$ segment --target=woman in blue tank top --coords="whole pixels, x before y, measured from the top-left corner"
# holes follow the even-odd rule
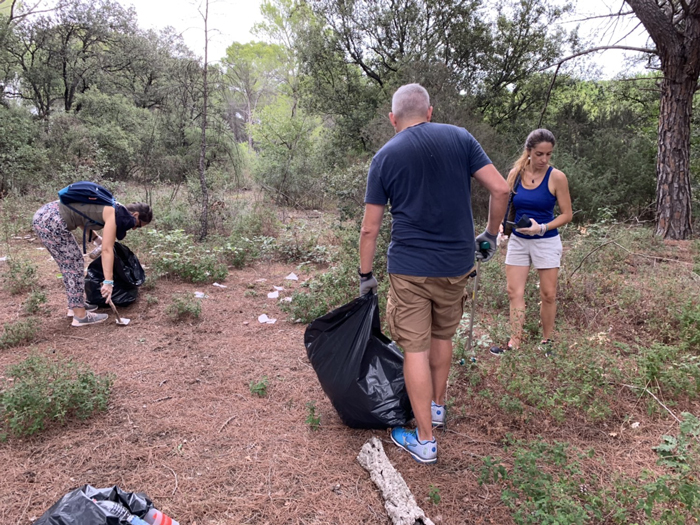
[[[529,134],[522,153],[510,172],[507,180],[513,196],[511,205],[515,208],[515,224],[525,215],[531,219],[530,227],[514,229],[509,242],[506,258],[507,291],[510,303],[510,322],[511,334],[507,349],[516,349],[521,343],[525,312],[524,291],[531,265],[538,270],[541,300],[540,315],[542,330],[542,348],[548,357],[551,353],[551,339],[556,312],[556,295],[558,272],[561,263],[562,245],[557,228],[572,221],[572,208],[567,178],[563,172],[554,168],[549,164],[555,143],[554,135],[546,129],[537,129]],[[495,345],[490,352],[501,355],[506,349]],[[560,213],[555,218],[554,205],[558,205]]]

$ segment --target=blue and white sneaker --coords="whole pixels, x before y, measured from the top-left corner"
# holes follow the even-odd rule
[[[417,434],[417,430],[409,430],[402,427],[397,427],[392,429],[391,434],[392,441],[399,447],[409,452],[416,461],[423,464],[433,464],[437,462],[437,444],[435,439],[428,441],[419,441]]]
[[[431,410],[432,424],[433,428],[445,427],[446,411],[446,407],[443,405],[439,405],[432,401],[431,402]]]

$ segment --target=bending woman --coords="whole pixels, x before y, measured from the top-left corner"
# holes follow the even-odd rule
[[[43,206],[35,213],[32,225],[37,235],[57,263],[62,274],[68,301],[68,317],[73,317],[72,326],[84,326],[105,321],[109,316],[92,312],[98,307],[88,305],[87,311],[84,296],[84,276],[85,264],[81,250],[71,232],[79,227],[90,232],[100,227],[58,201],[54,201]],[[97,236],[96,243],[102,246],[102,264],[104,279],[101,288],[101,294],[108,302],[111,298],[113,283],[114,243],[116,239],[123,240],[128,230],[143,227],[152,221],[152,211],[149,205],[142,203],[135,203],[125,206],[118,203],[113,207],[100,205],[73,203],[73,207],[93,220],[104,224],[102,237]]]
[[[510,303],[510,322],[511,334],[507,348],[516,350],[521,344],[525,313],[524,291],[531,265],[539,272],[541,302],[540,315],[542,330],[542,346],[546,355],[550,355],[551,340],[556,312],[556,295],[558,274],[562,253],[562,244],[557,228],[572,221],[572,207],[567,178],[563,172],[552,167],[550,161],[555,144],[555,136],[547,129],[538,129],[531,132],[527,138],[522,154],[515,163],[507,178],[510,189],[514,193],[512,204],[515,209],[515,223],[525,214],[532,220],[528,228],[515,228],[508,243],[506,259],[507,290]],[[493,354],[502,354],[506,349],[497,346],[490,348]],[[560,214],[554,217],[555,203],[559,208]]]

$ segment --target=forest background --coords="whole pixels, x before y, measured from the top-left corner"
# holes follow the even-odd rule
[[[521,523],[685,523],[698,516],[698,397],[700,393],[700,243],[691,239],[698,215],[700,125],[693,111],[699,62],[692,57],[681,69],[695,83],[680,78],[674,56],[656,42],[635,49],[644,72],[601,81],[592,50],[601,44],[558,23],[574,6],[547,0],[484,2],[476,0],[268,0],[261,2],[262,20],[254,29],[259,41],[230,44],[224,57],[194,54],[174,30],[143,30],[133,10],[109,0],[67,0],[52,7],[6,0],[0,3],[0,228],[9,257],[3,267],[3,293],[22,297],[22,309],[8,310],[0,349],[14,348],[1,356],[8,363],[33,354],[32,344],[41,336],[46,284],[36,285],[36,253],[20,248],[35,210],[71,181],[92,179],[110,187],[122,202],[141,200],[154,206],[155,219],[149,230],[130,233],[128,242],[149,268],[147,310],[158,311],[158,297],[178,283],[211,283],[244,274],[250,281],[236,300],[257,309],[256,264],[293,264],[305,278],[288,303],[278,305],[291,322],[308,322],[357,295],[357,243],[367,171],[372,156],[394,133],[387,118],[392,92],[406,82],[420,82],[431,93],[434,120],[463,126],[476,137],[501,173],[507,173],[532,128],[547,127],[558,137],[553,163],[569,177],[575,221],[561,232],[567,253],[559,291],[557,361],[536,354],[537,322],[526,325],[525,362],[515,357],[464,365],[464,325],[458,333],[456,361],[451,376],[456,432],[482,432],[477,468],[449,462],[427,482],[418,472],[407,476],[422,500],[438,506],[449,524],[470,509],[479,519]],[[477,351],[507,338],[507,309],[501,253],[495,264],[485,265],[479,297]],[[262,495],[236,495],[246,518],[301,523],[319,502],[297,494],[294,510]],[[612,15],[601,13],[601,21],[636,16],[626,5],[646,5],[678,24],[678,33],[693,43],[700,33],[696,30],[698,3],[631,0]],[[12,444],[12,436],[43,431],[43,423],[28,430],[13,409],[8,371],[0,388],[0,438],[11,440],[0,453],[31,454],[30,448]],[[473,470],[472,486],[497,487],[500,500],[474,506],[463,498],[464,471]],[[291,392],[288,410],[308,409],[307,427],[317,431],[316,406],[304,396],[318,386],[310,374],[303,393]],[[201,315],[202,302],[178,294],[166,310],[174,318]],[[382,309],[387,289],[383,258],[389,238],[387,215],[375,266]],[[207,512],[193,486],[187,501],[174,499],[172,508],[190,519]],[[690,91],[690,106],[679,112],[661,104],[677,84]],[[257,369],[247,388],[231,396],[265,395],[269,380]],[[477,225],[484,226],[489,196],[476,186],[472,205]],[[538,285],[532,279],[527,288],[528,315],[537,320]],[[340,426],[319,427],[339,439],[360,440]],[[237,350],[210,334],[212,353]],[[347,502],[346,516],[368,512],[363,503]],[[453,459],[467,453],[448,443],[441,453]],[[190,325],[179,327],[173,341],[198,333]],[[542,425],[562,442],[535,439]],[[326,480],[311,457],[306,474]],[[282,475],[272,483],[287,491],[290,479]],[[165,441],[176,432],[169,428],[152,440]],[[263,470],[250,473],[250,479],[271,477]],[[197,11],[207,25],[207,1]],[[260,426],[258,440],[275,433]],[[193,425],[185,418],[162,425]],[[11,515],[9,502],[0,515]],[[59,302],[57,290],[47,300]]]

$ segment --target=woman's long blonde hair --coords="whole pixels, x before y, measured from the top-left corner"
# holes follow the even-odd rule
[[[553,147],[556,141],[554,135],[547,129],[541,128],[531,132],[526,139],[523,151],[519,158],[516,160],[510,173],[507,179],[508,184],[511,192],[514,191],[515,182],[517,175],[522,173],[530,162],[530,151],[539,144],[543,142],[551,143]]]

